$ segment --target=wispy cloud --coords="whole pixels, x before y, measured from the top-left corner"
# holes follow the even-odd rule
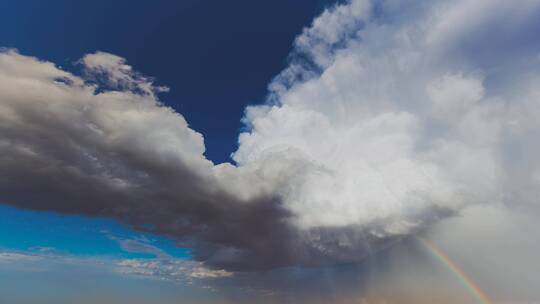
[[[0,252],[0,263],[4,263],[21,262],[33,262],[38,261],[42,259],[40,256],[36,255],[28,254],[13,252]]]
[[[132,238],[125,238],[117,236],[107,231],[101,232],[106,235],[110,239],[115,241],[118,243],[122,250],[132,253],[137,253],[150,254],[156,257],[161,258],[170,258],[170,255],[160,248],[151,244],[149,238],[140,238],[136,239]]]
[[[102,270],[122,275],[131,275],[154,280],[163,280],[177,283],[192,284],[194,279],[201,281],[233,277],[235,273],[220,269],[213,269],[200,262],[174,258],[167,256],[162,256],[158,258],[138,259],[118,259],[113,257],[99,256],[83,257],[57,253],[50,251],[36,251],[32,252],[22,251],[0,251],[0,263],[9,264],[14,267],[23,266],[38,266],[41,271],[52,269],[57,266],[99,266]]]
[[[193,279],[215,279],[232,277],[234,273],[223,270],[217,270],[206,267],[203,263],[193,261],[173,259],[157,259],[151,260],[130,259],[119,261],[117,264],[119,273],[142,276],[155,279],[172,281],[177,282],[184,282],[191,283]]]

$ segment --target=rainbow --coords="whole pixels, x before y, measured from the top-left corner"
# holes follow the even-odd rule
[[[432,243],[429,241],[422,238],[418,238],[423,245],[425,246],[435,259],[439,261],[449,269],[474,296],[478,301],[479,303],[486,304],[493,304],[489,298],[475,282],[463,271],[445,254]]]

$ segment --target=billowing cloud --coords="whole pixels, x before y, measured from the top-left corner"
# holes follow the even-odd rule
[[[328,9],[297,37],[290,65],[270,83],[267,103],[247,108],[244,120],[249,130],[239,136],[239,149],[232,155],[237,164],[214,164],[205,158],[203,136],[190,128],[183,116],[159,102],[158,93],[168,90],[132,69],[121,57],[102,52],[86,55],[80,61],[84,76],[76,76],[49,63],[6,49],[0,55],[0,198],[6,203],[33,209],[113,217],[139,228],[175,238],[181,245],[192,247],[195,258],[221,270],[253,270],[290,265],[357,261],[377,249],[474,204],[516,204],[536,208],[540,187],[539,136],[540,94],[540,44],[532,36],[539,31],[540,2],[532,0],[509,4],[504,1],[381,1],[353,0]]]
[[[4,202],[31,209],[114,217],[139,228],[174,237],[195,248],[193,254],[200,259],[209,260],[214,264],[260,267],[263,260],[272,261],[272,265],[278,265],[283,258],[271,252],[279,248],[284,250],[292,244],[292,228],[285,221],[290,212],[281,207],[282,202],[274,189],[283,181],[276,178],[271,182],[266,182],[256,168],[238,169],[229,164],[215,166],[203,156],[204,146],[202,135],[190,129],[182,116],[159,102],[155,94],[157,90],[148,79],[135,73],[118,56],[102,53],[87,55],[82,61],[85,79],[59,69],[52,64],[21,55],[13,50],[5,50],[0,55],[0,121],[0,172],[0,193]],[[281,168],[267,164],[267,174],[279,175],[289,169],[283,162]]]
[[[326,227],[356,227],[375,237],[408,234],[442,217],[457,213],[467,205],[492,203],[536,205],[533,182],[539,158],[526,151],[538,151],[536,135],[539,125],[523,115],[523,108],[537,116],[539,100],[534,95],[537,90],[540,47],[530,33],[539,27],[540,1],[528,1],[515,5],[500,1],[432,1],[428,4],[420,1],[403,3],[399,1],[351,1],[327,11],[297,38],[292,64],[270,84],[270,104],[248,107],[245,120],[251,130],[240,135],[240,147],[233,157],[241,167],[252,165],[269,156],[294,150],[309,164],[303,174],[294,176],[289,183],[294,187],[283,194],[286,207],[296,215],[291,221],[305,231]],[[346,237],[345,247],[353,245]],[[501,22],[502,15],[511,16]],[[483,57],[477,52],[489,52]]]

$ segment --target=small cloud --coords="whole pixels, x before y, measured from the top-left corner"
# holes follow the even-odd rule
[[[14,262],[23,261],[28,262],[37,261],[41,259],[40,257],[36,255],[20,253],[12,252],[0,252],[0,263]]]
[[[232,277],[234,273],[222,269],[218,270],[208,268],[202,263],[193,261],[174,259],[155,259],[151,260],[135,259],[128,259],[117,262],[118,272],[124,274],[142,276],[155,279],[176,282],[186,282],[190,283],[192,279],[215,279]]]
[[[161,249],[155,246],[135,240],[129,239],[119,239],[118,242],[120,246],[124,251],[132,253],[138,253],[151,254],[159,258],[166,258],[171,257]]]
[[[117,242],[121,248],[123,250],[130,253],[138,253],[149,254],[153,255],[158,258],[170,258],[170,256],[162,249],[150,244],[151,240],[144,236],[139,237],[135,239],[130,239],[118,237],[112,234],[108,230],[103,232],[108,238]]]
[[[203,267],[196,267],[190,275],[192,277],[202,279],[213,278],[217,278],[230,277],[234,275],[234,273],[221,269],[223,270],[215,270]]]
[[[54,247],[44,246],[34,246],[29,248],[29,251],[43,253],[52,253],[57,251],[58,250]]]

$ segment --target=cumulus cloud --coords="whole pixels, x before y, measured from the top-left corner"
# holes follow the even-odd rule
[[[0,53],[0,197],[4,202],[27,208],[113,217],[141,229],[169,236],[194,249],[194,257],[218,269],[254,270],[289,265],[357,261],[373,251],[474,204],[515,204],[536,208],[540,178],[538,133],[540,45],[532,36],[539,31],[540,1],[526,1],[510,5],[504,1],[382,1],[352,0],[325,10],[296,40],[290,65],[270,83],[267,103],[247,108],[244,120],[248,130],[239,136],[239,148],[233,155],[236,164],[215,164],[205,158],[203,135],[191,129],[182,115],[159,102],[158,94],[167,88],[155,86],[152,79],[134,71],[122,57],[100,52],[87,55],[80,60],[84,74],[78,77],[51,64],[7,49]]]
[[[315,64],[295,65],[295,74],[312,76],[295,78],[278,76],[270,86],[273,104],[247,108],[246,120],[251,130],[240,135],[240,146],[233,158],[241,165],[251,165],[270,154],[276,154],[276,148],[298,150],[312,167],[303,174],[293,177],[294,189],[284,194],[286,205],[296,216],[293,220],[299,228],[312,229],[317,227],[360,226],[375,235],[407,234],[437,218],[457,212],[466,205],[481,203],[506,202],[509,193],[522,193],[522,185],[507,178],[516,163],[508,153],[513,154],[509,141],[518,141],[525,151],[536,146],[533,134],[527,132],[519,139],[508,132],[524,121],[524,116],[509,114],[528,104],[538,104],[538,98],[519,98],[518,83],[529,82],[523,89],[536,91],[537,83],[530,77],[537,74],[539,49],[536,42],[520,39],[534,28],[538,28],[539,2],[531,1],[511,6],[501,2],[483,1],[458,1],[450,3],[442,1],[402,3],[397,1],[374,3],[367,1],[352,1],[321,15],[297,40],[310,47],[300,48],[300,60],[308,60]],[[489,56],[498,59],[487,64],[473,51],[483,51],[486,44],[495,46],[507,42],[525,44],[491,49]],[[515,53],[530,54],[529,67],[516,69],[517,64],[510,64]],[[348,12],[339,29],[346,32],[331,30],[336,24],[328,15],[343,16],[344,10]],[[488,30],[493,27],[504,28],[503,34],[496,37]],[[519,174],[532,175],[537,169],[521,167]],[[327,22],[332,34],[320,32],[321,22]],[[535,203],[534,196],[521,197],[521,202]],[[500,14],[510,14],[513,18],[501,23]],[[325,49],[329,44],[331,51],[318,52],[320,43]],[[538,163],[531,154],[526,163]],[[361,14],[355,12],[360,7],[369,11]],[[317,74],[314,65],[322,69]]]

